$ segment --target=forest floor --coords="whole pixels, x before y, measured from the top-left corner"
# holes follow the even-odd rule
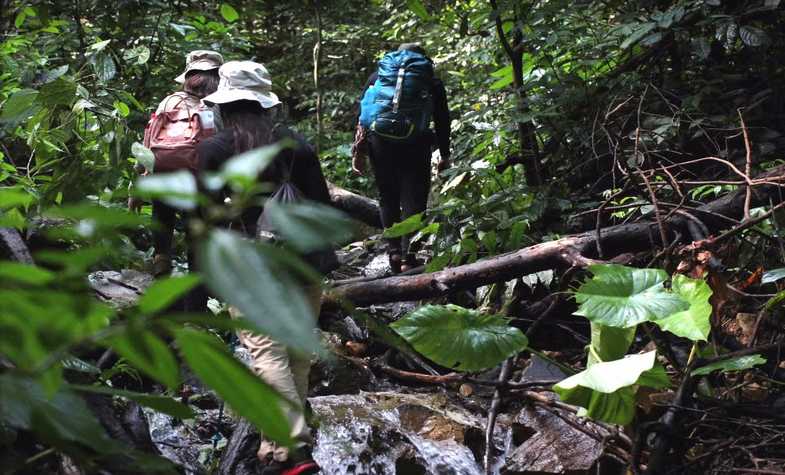
[[[561,305],[548,317],[546,337],[537,339],[546,359],[532,354],[514,359],[499,408],[492,409],[500,368],[465,378],[397,353],[379,341],[364,324],[329,306],[320,315],[322,339],[330,357],[313,362],[309,398],[316,443],[313,455],[326,474],[397,473],[482,474],[487,456],[492,473],[619,473],[630,460],[644,460],[652,454],[641,452],[639,436],[658,433],[658,421],[678,396],[673,390],[651,391],[642,399],[642,418],[626,430],[577,416],[577,408],[561,403],[549,389],[551,384],[565,377],[564,366],[580,363],[588,337],[588,325],[570,315],[573,307]],[[684,432],[669,435],[683,451],[685,464],[672,466],[673,473],[721,473],[734,466],[736,473],[779,473],[785,460],[785,419],[770,408],[757,407],[754,402],[769,398],[779,387],[773,378],[748,373],[744,376],[716,378],[717,387],[724,386],[738,404],[705,397],[683,413]],[[193,376],[187,378],[179,399],[195,409],[196,419],[181,421],[149,409],[143,409],[152,442],[163,455],[184,467],[188,473],[257,474],[255,454],[259,434],[239,419]],[[338,253],[342,266],[330,276],[335,281],[384,278],[390,271],[379,243],[372,239],[349,244]],[[151,281],[151,276],[135,271],[93,273],[90,280],[98,295],[124,305],[133,302]],[[371,306],[366,309],[375,319],[390,323],[418,306],[418,302],[398,302]],[[739,314],[734,321],[726,321],[725,328],[747,342],[755,329],[745,314]],[[238,358],[248,361],[248,354],[231,335],[227,335]],[[476,300],[487,288],[451,297]],[[525,278],[535,292],[539,280],[548,278],[541,274]],[[487,424],[491,412],[497,421]]]

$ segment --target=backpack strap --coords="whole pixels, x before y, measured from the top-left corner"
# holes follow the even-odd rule
[[[401,66],[398,70],[397,80],[394,94],[393,99],[393,113],[397,113],[399,106],[405,72],[405,67]]]

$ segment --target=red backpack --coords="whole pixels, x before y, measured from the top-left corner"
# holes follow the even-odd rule
[[[199,167],[199,163],[196,146],[199,142],[213,135],[215,131],[213,112],[202,104],[195,108],[189,106],[183,95],[177,94],[169,97],[167,101],[179,98],[179,102],[170,110],[166,112],[166,104],[161,113],[153,113],[145,129],[143,144],[152,151],[155,158],[154,172],[170,172],[180,170],[189,170],[196,173]]]

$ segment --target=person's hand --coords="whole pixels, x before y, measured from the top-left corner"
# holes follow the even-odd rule
[[[441,158],[437,164],[437,169],[440,173],[441,172],[450,168],[451,166],[450,156],[445,156]]]
[[[361,176],[365,174],[367,165],[365,157],[364,157],[359,154],[355,154],[352,158],[352,170],[357,174]]]

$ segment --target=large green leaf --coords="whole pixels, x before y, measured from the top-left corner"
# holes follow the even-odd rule
[[[759,354],[755,354],[723,360],[700,367],[692,371],[692,376],[706,375],[714,371],[718,371],[726,372],[746,370],[758,365],[766,363],[767,360]]]
[[[423,220],[422,212],[417,214],[413,215],[402,221],[394,224],[385,230],[383,234],[383,238],[394,238],[401,237],[405,235],[413,233],[423,228],[426,224]]]
[[[632,355],[613,361],[596,363],[585,370],[562,381],[554,386],[554,390],[564,402],[583,407],[587,416],[608,422],[625,425],[632,421],[635,408],[635,390],[631,386],[638,384],[655,382],[659,387],[661,380],[655,373],[641,382],[641,376],[655,366],[656,352],[652,351],[644,354]]]
[[[278,154],[284,147],[288,146],[288,142],[284,141],[281,143],[260,147],[240,154],[232,158],[223,164],[218,174],[213,176],[213,180],[208,180],[208,185],[212,188],[219,187],[226,183],[230,183],[236,187],[245,188],[256,184],[259,174],[267,168],[274,160]]]
[[[270,439],[285,444],[291,444],[289,425],[281,409],[282,398],[267,384],[231,355],[227,350],[227,346],[214,336],[191,329],[181,329],[176,331],[176,340],[183,356],[196,375],[219,394],[221,398],[230,404],[235,412],[252,423]]]
[[[209,287],[222,299],[235,306],[261,331],[294,348],[308,352],[319,350],[319,342],[314,332],[315,318],[304,293],[303,284],[296,274],[298,270],[284,262],[285,250],[263,243],[254,243],[232,232],[214,229],[199,248],[198,253],[201,270]]]
[[[659,269],[640,269],[608,264],[588,266],[594,277],[586,282],[575,292],[576,301],[581,305],[575,313],[597,323],[609,326],[623,328],[633,327],[642,322],[658,320],[688,308],[689,304],[675,294],[667,291],[663,285],[668,276],[665,272]]]
[[[528,343],[526,336],[519,329],[509,326],[507,318],[496,315],[485,314],[455,305],[429,305],[420,308],[392,324],[393,329],[412,345],[417,351],[438,364],[460,371],[478,371],[491,368],[526,348]]]
[[[14,93],[4,102],[0,111],[0,124],[5,123],[14,123],[26,120],[36,113],[40,106],[34,105],[39,92],[33,89],[23,89]]]
[[[314,202],[284,203],[270,201],[265,204],[265,211],[276,231],[286,242],[298,250],[304,252],[326,249],[338,244],[342,244],[353,236],[353,221],[341,211],[329,206]]]
[[[712,291],[708,284],[702,279],[692,279],[683,275],[674,275],[672,282],[672,291],[689,304],[689,308],[665,318],[654,321],[661,328],[674,334],[695,341],[706,341],[710,330],[710,319],[712,308],[709,299],[712,295]]]
[[[138,195],[142,197],[159,199],[167,204],[176,208],[187,210],[195,209],[197,204],[197,185],[196,180],[190,172],[184,170],[171,173],[163,173],[140,177],[136,183],[136,191]]]

